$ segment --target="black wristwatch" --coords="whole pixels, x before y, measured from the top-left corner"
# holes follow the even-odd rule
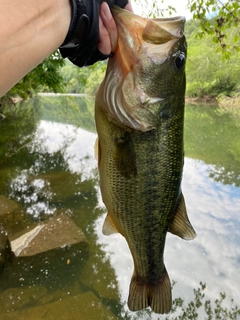
[[[99,36],[99,9],[100,5],[104,0],[75,0],[71,0],[72,6],[72,17],[68,33],[63,43],[59,49],[61,54],[63,58],[68,58],[71,62],[80,67],[90,65],[100,60],[103,60],[109,57],[111,55],[104,55],[100,53],[97,47]],[[108,4],[110,7],[115,4],[123,8],[128,4],[128,0],[105,0]]]

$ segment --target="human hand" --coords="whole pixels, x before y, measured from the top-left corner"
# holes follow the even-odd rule
[[[68,58],[73,63],[80,67],[93,64],[97,61],[106,59],[112,51],[116,48],[117,40],[117,29],[109,8],[110,7],[115,4],[121,7],[124,7],[132,11],[131,6],[128,0],[71,0],[72,4],[72,18],[68,33],[64,42],[59,48],[63,58]]]

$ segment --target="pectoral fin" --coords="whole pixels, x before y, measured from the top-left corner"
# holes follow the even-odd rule
[[[115,233],[118,233],[118,231],[116,227],[109,214],[107,214],[107,215],[104,222],[102,230],[102,233],[107,236]]]
[[[121,137],[117,138],[114,139],[114,156],[116,164],[116,166],[119,171],[124,177],[128,178],[136,176],[137,172],[136,161],[136,157],[135,153],[134,146],[129,133],[125,133],[125,135]]]
[[[195,238],[196,237],[196,233],[191,224],[189,220],[187,215],[185,203],[183,195],[181,193],[179,205],[176,213],[168,231],[175,235],[176,235],[186,240],[191,240]]]

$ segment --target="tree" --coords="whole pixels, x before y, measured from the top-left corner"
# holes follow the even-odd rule
[[[236,93],[240,91],[240,81],[239,77],[240,71],[240,52],[236,51],[236,50],[231,53],[231,59],[222,61],[221,56],[221,52],[215,52],[216,45],[212,40],[212,36],[207,34],[200,42],[196,37],[197,32],[199,32],[199,26],[200,22],[194,19],[187,21],[185,28],[185,32],[188,44],[188,60],[186,65],[187,79],[187,89],[186,93],[188,97],[194,97],[216,99],[224,96],[233,98]],[[227,39],[233,43],[234,39],[234,28],[232,27],[227,30]]]
[[[233,50],[240,53],[240,0],[188,0],[187,8],[192,12],[193,18],[199,21],[199,31],[195,34],[201,38],[206,34],[212,36],[212,40],[216,45],[217,51],[222,52],[223,59],[229,59]],[[7,95],[0,99],[0,107],[11,98],[15,96],[19,96],[25,99],[40,91],[48,91],[59,92],[63,91],[65,85],[60,69],[65,64],[58,51],[56,51],[46,59],[36,68],[22,79]],[[89,69],[85,68],[78,70],[72,71],[73,77],[66,76],[66,71],[63,78],[69,78],[67,89],[73,92],[93,92],[98,85],[93,73],[97,72],[99,74],[104,73],[104,65],[100,65],[99,69],[95,67]],[[159,17],[167,12],[171,15],[176,12],[173,6],[169,5],[163,10],[162,5],[167,0],[151,0],[151,2],[144,0],[134,0],[142,9],[143,14],[152,17]],[[231,36],[229,36],[228,30],[231,29]],[[86,89],[90,84],[91,88]],[[91,78],[89,80],[89,74],[91,74]]]
[[[34,69],[30,72],[9,91],[4,97],[0,99],[0,106],[3,105],[14,97],[18,96],[24,99],[27,99],[32,96],[38,92],[43,91],[47,91],[47,90],[55,92],[59,92],[63,91],[63,79],[60,73],[61,68],[64,64],[64,62],[60,55],[58,51],[56,51],[53,53]]]
[[[213,40],[222,50],[224,58],[229,59],[231,54],[231,49],[234,49],[240,51],[240,0],[229,0],[225,1],[219,0],[203,0],[199,1],[193,0],[188,0],[188,7],[193,14],[193,18],[200,21],[200,26],[201,30],[198,34],[199,37],[201,37],[205,34],[209,34],[213,36]],[[233,41],[229,42],[226,31],[231,28],[234,28],[235,34]]]
[[[61,74],[64,80],[64,84],[66,92],[71,93],[78,93],[85,94],[94,95],[99,85],[103,79],[105,74],[107,63],[106,65],[106,61],[99,61],[99,62],[87,67],[79,68],[74,65],[68,61],[67,61],[65,65],[61,70]]]
[[[230,59],[231,51],[234,50],[240,51],[240,0],[188,0],[187,9],[189,9],[193,16],[193,19],[200,21],[200,30],[196,36],[202,38],[205,34],[212,35],[212,40],[217,46],[217,50],[222,52],[223,58]],[[164,10],[161,5],[167,0],[152,0],[152,5],[147,5],[147,0],[134,0],[143,10],[144,14],[153,17],[158,17],[167,13],[170,15],[174,14],[176,11],[174,7],[169,4]],[[234,28],[234,38],[229,40],[226,31],[230,28]]]

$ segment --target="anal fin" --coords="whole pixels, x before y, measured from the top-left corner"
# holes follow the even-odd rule
[[[128,306],[131,311],[135,311],[144,309],[150,306],[153,311],[160,314],[169,313],[171,309],[172,303],[171,285],[169,277],[167,272],[164,267],[164,272],[156,281],[148,283],[140,278],[142,277],[137,276],[135,272],[134,273],[131,280],[129,294],[128,302]]]
[[[168,231],[175,235],[176,235],[186,240],[191,240],[195,238],[196,237],[196,233],[189,220],[186,209],[184,197],[181,193],[179,204],[177,210],[177,211],[171,224]]]
[[[118,233],[118,231],[116,227],[109,214],[110,213],[108,213],[105,219],[102,229],[102,233],[107,236],[115,233]]]

